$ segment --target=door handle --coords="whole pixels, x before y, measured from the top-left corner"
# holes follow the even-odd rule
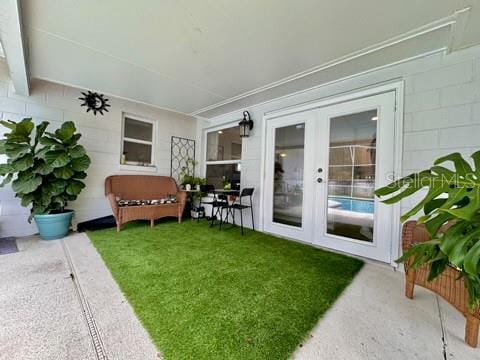
[[[317,182],[320,183],[324,182],[323,181],[323,179],[321,178],[317,178]]]

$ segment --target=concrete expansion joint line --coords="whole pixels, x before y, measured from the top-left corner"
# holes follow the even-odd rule
[[[97,360],[106,360],[108,359],[100,334],[99,330],[97,326],[92,312],[88,302],[82,288],[74,265],[69,251],[67,245],[64,240],[60,240],[68,265],[70,269],[70,276],[76,292],[84,317],[86,321],[88,330],[91,338],[93,347]]]
[[[448,360],[447,353],[447,348],[446,335],[443,317],[442,314],[439,300],[437,295],[435,295],[435,299],[437,307],[439,318],[441,331],[442,349],[443,356],[443,360]]]

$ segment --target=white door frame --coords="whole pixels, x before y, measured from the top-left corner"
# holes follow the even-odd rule
[[[316,222],[313,226],[316,230],[314,240],[318,245],[344,252],[350,252],[356,255],[389,263],[393,260],[391,252],[391,235],[393,212],[392,206],[381,203],[378,198],[374,198],[375,208],[373,230],[373,241],[371,242],[353,239],[328,233],[327,229],[328,205],[329,153],[329,147],[331,131],[330,124],[332,118],[376,109],[379,119],[375,122],[377,145],[376,157],[375,182],[376,187],[386,186],[391,179],[386,179],[394,170],[393,166],[395,133],[394,109],[395,103],[394,91],[370,96],[324,107],[318,110],[319,118],[317,132],[319,138],[317,152],[317,168],[324,168],[323,173],[316,175],[326,180],[316,186],[315,217]]]
[[[393,91],[395,92],[395,112],[394,116],[395,122],[394,167],[394,178],[400,178],[402,174],[403,132],[403,124],[404,114],[403,110],[404,88],[404,80],[386,83],[378,86],[373,86],[368,88],[332,96],[314,101],[265,113],[263,117],[261,169],[262,173],[261,192],[261,197],[258,211],[260,215],[259,229],[266,232],[263,216],[265,212],[267,190],[270,186],[266,182],[266,162],[265,157],[267,153],[267,126],[269,121],[276,118],[291,114],[299,113],[348,101],[361,98]],[[400,251],[400,240],[401,228],[400,217],[401,213],[400,204],[392,204],[392,225],[391,236],[392,240],[391,245],[391,260],[390,264],[394,267],[399,265],[393,261],[398,258]]]
[[[312,236],[312,225],[315,220],[311,210],[314,206],[312,194],[315,192],[315,187],[313,182],[304,181],[311,178],[311,170],[315,165],[315,158],[312,156],[304,156],[303,172],[302,227],[297,227],[264,220],[267,219],[273,219],[273,206],[266,207],[262,217],[263,218],[264,231],[271,233],[280,233],[286,237],[309,242]],[[304,132],[304,154],[315,152],[316,118],[316,111],[311,111],[288,115],[287,117],[271,122],[267,125],[267,149],[274,149],[275,145],[275,130],[284,127],[303,123],[305,127]],[[265,155],[266,156],[265,171],[265,182],[272,184],[274,180],[274,173],[275,151],[267,151]],[[273,191],[269,191],[264,194],[266,204],[274,204]]]

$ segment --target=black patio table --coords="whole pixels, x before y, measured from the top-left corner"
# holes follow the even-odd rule
[[[223,197],[226,197],[226,201],[228,201],[228,197],[230,197],[234,199],[232,201],[233,203],[240,194],[240,190],[228,189],[214,189],[213,193],[215,198],[217,198],[217,194]],[[215,214],[213,214],[213,207],[212,210],[212,217],[210,227],[214,227],[214,221],[218,214],[220,213],[221,207],[217,207],[217,210]],[[221,223],[222,219],[220,219]]]

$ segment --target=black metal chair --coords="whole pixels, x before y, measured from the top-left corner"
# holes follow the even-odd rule
[[[250,208],[251,213],[252,225],[253,230],[255,229],[254,224],[254,220],[253,207],[252,196],[255,188],[246,188],[242,189],[238,198],[238,203],[236,200],[233,204],[228,204],[228,200],[226,205],[220,208],[220,216],[221,220],[220,225],[220,230],[222,225],[223,219],[223,209],[227,209],[225,222],[229,221],[228,220],[229,212],[232,216],[233,223],[235,226],[235,210],[240,210],[241,230],[242,235],[244,234],[243,223],[243,210]],[[242,198],[247,197],[249,198],[249,204],[242,203]]]
[[[222,198],[222,196],[214,194],[213,200],[202,201],[201,197],[199,204],[199,209],[204,205],[209,205],[212,207],[211,214],[210,218],[211,222],[210,226],[213,226],[215,217],[220,213],[220,209],[224,206],[228,204],[226,197]],[[201,185],[200,190],[201,194],[205,194],[214,193],[215,187],[212,185],[206,184],[208,185]],[[197,219],[197,223],[200,221],[200,215]],[[204,214],[206,214],[205,212],[204,210]]]

